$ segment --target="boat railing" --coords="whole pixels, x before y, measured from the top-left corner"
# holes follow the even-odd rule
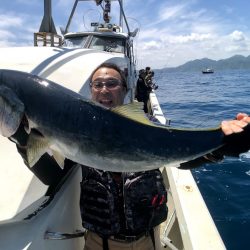
[[[38,32],[34,33],[34,46],[39,46],[41,42],[42,46],[49,46],[53,47],[56,46],[61,47],[62,45],[62,37],[59,35],[54,33],[46,32]]]
[[[165,117],[161,108],[158,100],[154,91],[155,90],[152,90],[149,96],[149,103],[150,101],[149,109],[150,109],[149,111],[152,115],[155,118],[162,124],[169,126],[170,124],[170,119],[168,119]]]

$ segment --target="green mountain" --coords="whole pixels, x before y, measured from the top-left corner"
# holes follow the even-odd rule
[[[193,60],[186,63],[177,67],[169,68],[164,68],[159,71],[163,70],[169,72],[178,72],[197,71],[201,73],[202,69],[208,68],[212,68],[216,73],[216,71],[240,69],[245,70],[250,70],[250,56],[245,57],[245,56],[240,55],[236,55],[226,59],[222,59],[217,61],[206,58]]]

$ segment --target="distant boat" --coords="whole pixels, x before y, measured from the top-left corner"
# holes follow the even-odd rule
[[[205,74],[214,73],[214,70],[210,68],[207,68],[201,71],[203,72],[201,73]]]

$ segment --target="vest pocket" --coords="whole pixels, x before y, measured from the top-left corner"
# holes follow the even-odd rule
[[[115,199],[111,189],[105,186],[101,183],[95,180],[89,179],[91,180],[84,180],[81,184],[81,195],[80,202],[81,212],[83,227],[96,233],[105,236],[114,234],[118,233],[120,228],[119,223],[119,219],[118,210],[115,206],[116,202],[113,200]]]
[[[168,210],[166,205],[167,199],[167,193],[160,172],[156,170],[145,172],[139,176],[135,176],[126,180],[125,187],[126,192],[124,197],[126,206],[125,207],[125,215],[127,220],[127,224],[130,229],[135,232],[139,232],[149,230],[153,227],[157,226],[162,222],[166,220]]]

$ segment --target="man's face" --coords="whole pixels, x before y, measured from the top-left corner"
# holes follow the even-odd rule
[[[94,74],[91,81],[92,82],[91,91],[92,96],[92,100],[97,102],[109,108],[118,106],[123,104],[124,99],[126,94],[126,89],[122,84],[122,80],[120,74],[116,70],[109,68],[104,67],[99,69],[94,73]]]

